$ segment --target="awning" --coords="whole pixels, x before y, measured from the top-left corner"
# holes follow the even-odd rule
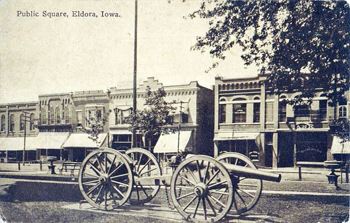
[[[178,132],[170,134],[165,134],[160,136],[156,145],[154,148],[154,153],[176,153],[179,151],[190,151],[193,149],[192,146],[192,141],[191,139],[192,131],[180,131],[180,135]],[[177,140],[180,138],[180,141]],[[180,136],[180,137],[177,136],[181,135]]]
[[[340,138],[336,136],[334,136],[333,139],[331,151],[331,154],[350,154],[350,143],[349,141],[343,142],[341,141],[344,141]]]
[[[36,136],[32,146],[38,149],[62,149],[63,144],[65,143],[69,135],[69,133],[67,132],[40,132],[37,137]]]
[[[0,151],[23,151],[24,147],[24,137],[8,137],[4,138],[0,138]],[[33,143],[36,137],[26,137],[26,148],[25,146],[26,151],[33,150],[37,150],[35,149],[37,148],[33,147]]]
[[[63,147],[65,148],[69,147],[88,148],[97,148],[103,145],[106,139],[107,134],[106,133],[102,133],[98,135],[98,144],[91,139],[90,139],[88,134],[84,133],[74,133],[69,136],[68,140],[64,143]]]
[[[260,133],[255,133],[237,132],[219,132],[215,134],[214,141],[218,141],[235,140],[256,140]]]

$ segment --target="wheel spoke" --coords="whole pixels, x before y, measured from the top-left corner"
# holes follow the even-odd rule
[[[196,184],[191,181],[187,178],[181,175],[180,176],[180,177],[189,183],[195,186]]]
[[[245,201],[241,195],[236,191],[236,193],[246,207],[247,207],[247,205]]]
[[[110,179],[113,179],[121,177],[128,176],[129,174],[130,173],[126,173],[124,174],[118,175],[110,177]]]
[[[212,180],[217,176],[220,171],[220,169],[218,169],[209,180],[206,184],[207,185],[209,185]]]
[[[101,172],[90,162],[92,161],[88,161],[88,162],[90,165],[90,166],[95,173],[99,176],[101,175]]]
[[[107,153],[104,153],[105,163],[105,173],[107,173]]]
[[[105,187],[104,191],[105,193],[105,208],[107,211],[107,194],[108,192],[106,186]],[[107,170],[107,169],[106,168],[106,170]]]
[[[206,180],[208,176],[209,172],[210,163],[209,161],[205,171],[205,175],[203,181],[203,183],[206,183]]]
[[[95,157],[96,155],[96,159],[99,166],[102,172],[104,172],[102,165],[100,162],[99,158],[101,157],[96,154]],[[102,155],[102,154],[101,153],[101,155]]]
[[[194,194],[194,192],[192,192],[187,194],[186,194],[176,198],[178,200],[182,199],[183,198],[187,197]]]
[[[194,212],[193,217],[194,219],[195,217],[197,212],[201,199],[199,198]]]
[[[104,186],[102,185],[99,190],[95,199],[95,203],[97,203],[97,201],[100,196],[102,189],[104,189]]]
[[[207,220],[207,217],[206,206],[204,197],[202,197],[202,201],[204,213],[205,220]]]
[[[113,189],[123,198],[126,197],[124,195],[116,186],[112,185]]]
[[[223,195],[229,195],[229,193],[216,190],[217,191],[213,190],[209,192],[214,193],[215,193]]]
[[[109,175],[113,165],[117,157],[114,155],[113,161],[111,163],[110,167],[107,172],[108,176]]]
[[[241,189],[238,188],[236,189],[251,197],[254,198],[255,196]],[[238,193],[238,192],[237,191],[237,193]]]
[[[99,182],[98,178],[97,180],[94,180],[81,183],[84,185],[92,184],[94,185],[94,184]],[[93,185],[89,185],[91,186]]]
[[[196,165],[198,173],[199,181],[200,182],[202,182],[202,179],[200,171],[199,161],[197,159],[196,161]]]
[[[213,205],[208,198],[209,197],[205,197],[205,199],[206,199],[214,214],[216,217],[217,214]]]
[[[116,165],[116,168],[112,171],[113,172],[108,175],[111,176],[119,169],[120,169],[121,165],[122,166],[124,165],[121,163],[119,163],[117,167]]]
[[[136,167],[137,165],[136,172],[139,172],[139,170],[141,163],[143,154],[142,153],[139,159],[138,164],[137,163]]]
[[[150,172],[153,172],[151,171],[158,169],[156,168],[157,167],[153,168],[144,172],[138,176],[141,176]]]
[[[88,175],[94,178],[100,178],[98,176],[90,174],[91,173],[85,172],[83,173],[87,175]],[[94,171],[94,173],[95,173],[95,172]]]
[[[137,184],[135,184],[136,188],[137,198],[137,200],[141,200],[140,199],[139,189]]]
[[[101,184],[99,181],[96,185],[90,188],[89,189],[87,193],[86,194],[87,196],[91,194],[94,190],[98,188],[98,186],[102,185]]]
[[[210,185],[208,185],[208,189],[212,188],[213,187],[223,184],[228,182],[229,181],[225,180],[221,182],[220,182]]]
[[[141,169],[141,170],[138,171],[139,175],[141,173],[151,160],[152,159],[148,159],[148,160]]]
[[[118,181],[112,180],[111,181],[112,183],[121,185],[127,187],[129,187],[129,185]]]
[[[243,184],[239,183],[238,186],[242,186],[253,187],[257,187],[257,185],[253,184]]]
[[[193,172],[187,167],[186,168],[187,170],[195,181],[197,185],[198,182],[199,183]]]
[[[213,196],[209,196],[211,195],[207,196],[212,199],[217,203],[219,204],[224,208],[227,206],[221,202],[221,201],[217,199]]]
[[[109,187],[110,196],[112,197],[114,205],[115,204],[117,204],[116,201],[115,197],[109,184],[108,189]]]
[[[184,212],[190,205],[197,197],[198,196],[194,196],[185,206],[183,209]]]
[[[149,196],[146,192],[143,186],[141,184],[139,185],[146,196],[148,199]]]

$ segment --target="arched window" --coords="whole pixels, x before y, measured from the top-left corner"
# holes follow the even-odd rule
[[[35,115],[32,113],[30,116],[30,130],[34,130],[34,123]]]
[[[310,110],[309,105],[297,105],[299,106],[295,106],[295,117],[296,121],[301,121],[301,122],[305,121],[309,121],[310,117]]]
[[[61,120],[59,119],[61,118],[60,115],[60,111],[59,107],[56,107],[55,111],[56,119],[56,123],[59,124],[60,124]]]
[[[14,115],[13,113],[10,117],[10,130],[9,128],[10,132],[14,132],[15,128]]]
[[[2,115],[1,118],[1,131],[5,131],[5,115]]]
[[[67,106],[64,111],[65,124],[66,123],[67,125],[70,121],[69,109]]]
[[[55,115],[54,108],[50,108],[50,124],[54,124],[55,122]]]
[[[25,127],[25,119],[24,121],[25,118],[23,113],[22,115],[21,113],[19,122],[20,124],[20,131],[23,131]]]
[[[47,124],[47,118],[46,109],[42,109],[41,112],[41,123],[43,124]]]

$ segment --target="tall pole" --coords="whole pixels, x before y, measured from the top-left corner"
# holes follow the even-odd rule
[[[138,11],[138,0],[135,0],[135,18],[134,37],[134,63],[133,82],[133,113],[135,114],[137,107],[137,66],[137,25],[138,19],[137,15]],[[136,147],[136,134],[134,130],[133,129],[132,136],[132,147]]]

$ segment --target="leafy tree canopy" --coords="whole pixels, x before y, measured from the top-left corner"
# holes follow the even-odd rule
[[[312,98],[317,91],[321,89],[326,92],[332,106],[342,100],[345,91],[349,89],[349,56],[350,36],[349,7],[346,1],[310,1],[302,0],[296,1],[282,0],[270,1],[272,0],[250,1],[222,0],[223,1],[203,2],[199,10],[192,13],[189,17],[209,19],[210,28],[205,35],[197,38],[197,43],[193,46],[194,50],[208,51],[213,57],[225,59],[225,53],[235,45],[239,45],[243,50],[242,58],[246,65],[254,64],[258,66],[261,74],[267,74],[267,84],[273,94],[279,94],[285,92],[301,91],[303,97]]]
[[[159,135],[162,133],[170,131],[169,125],[172,124],[169,118],[169,114],[174,108],[165,101],[164,98],[167,95],[163,88],[159,88],[159,89],[155,91],[151,91],[150,87],[147,87],[145,97],[145,105],[143,110],[137,110],[130,115],[131,130],[140,133],[149,138],[151,138],[155,135]]]

